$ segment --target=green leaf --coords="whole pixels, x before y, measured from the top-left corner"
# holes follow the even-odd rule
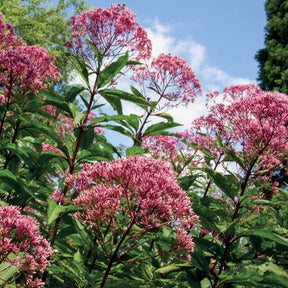
[[[71,87],[69,91],[68,90],[67,94],[65,98],[65,102],[66,101],[70,103],[73,102],[78,94],[82,92],[86,89],[85,87],[81,85],[76,85],[78,86]]]
[[[271,262],[266,262],[268,263],[264,263],[261,265],[259,265],[258,270],[260,275],[264,275],[265,272],[270,272],[274,273],[279,276],[283,277],[288,278],[288,273],[281,267]]]
[[[130,87],[130,88],[133,94],[138,97],[141,98],[145,99],[145,97],[138,91],[140,90],[138,90],[133,86]]]
[[[184,271],[195,268],[193,265],[177,264],[171,264],[173,265],[168,265],[164,267],[158,268],[160,269],[155,270],[155,273],[166,274],[171,272],[180,271]]]
[[[86,66],[86,64],[81,60],[73,54],[71,53],[66,53],[68,60],[71,64],[72,66],[78,73],[87,85],[89,88],[89,75]]]
[[[37,161],[33,167],[32,166],[29,173],[27,176],[27,181],[30,181],[35,178],[38,179],[46,172],[48,168],[51,163],[50,161],[53,159],[62,158],[66,159],[64,156],[59,153],[52,151],[43,151],[41,155],[38,157]]]
[[[179,184],[182,189],[186,191],[187,190],[189,189],[194,182],[199,176],[198,174],[194,175],[190,175],[183,177],[179,180]]]
[[[134,147],[130,147],[126,149],[126,157],[137,155],[141,155],[145,153],[146,151],[145,149],[139,146],[132,146]]]
[[[89,106],[89,104],[87,100],[81,95],[80,96],[80,97],[84,104],[87,109]]]
[[[81,253],[79,252],[79,248],[75,254],[74,254],[73,258],[75,262],[83,262]]]
[[[103,70],[102,70],[98,76],[97,87],[98,89],[103,87],[112,81],[115,77],[123,68],[126,64],[129,56],[128,51],[125,53],[126,54],[118,58],[117,61],[112,63]]]
[[[107,115],[100,117],[96,117],[91,120],[91,124],[106,122],[113,121],[117,121],[124,120],[128,122],[129,121],[133,121],[139,118],[137,115],[133,114],[129,115]]]
[[[83,149],[88,149],[92,144],[94,139],[95,131],[94,133],[94,128],[92,125],[91,127],[87,129],[83,132],[80,144],[80,148]]]
[[[128,60],[126,64],[127,65],[143,65],[143,63],[136,61],[132,60]]]
[[[154,114],[154,115],[165,119],[169,121],[167,122],[174,122],[174,120],[172,116],[170,114],[166,113],[158,113]]]
[[[277,275],[270,273],[268,275],[268,273],[264,275],[263,280],[259,283],[260,285],[259,287],[263,285],[264,284],[268,284],[269,286],[264,285],[266,286],[265,287],[286,288],[288,287],[287,278],[286,276],[286,279]]]
[[[93,248],[95,245],[94,240],[92,235],[86,228],[78,219],[74,218],[73,219],[74,227],[76,228],[78,235],[80,235],[82,239],[88,242],[89,248]]]
[[[97,46],[92,42],[88,40],[86,40],[86,42],[90,47],[94,53],[97,59],[98,63],[98,68],[100,69],[102,65],[103,56],[101,55],[99,50]]]
[[[10,171],[6,169],[7,170],[0,170],[0,183],[5,183],[11,187],[13,189],[19,194],[24,193],[22,194],[27,194],[32,195],[30,191],[27,188],[24,182],[23,182],[19,179]]]
[[[219,135],[220,134],[215,133],[215,136],[218,143],[221,148],[225,149],[225,146],[222,139]]]
[[[72,113],[74,114],[73,117],[73,123],[74,125],[79,124],[83,119],[84,121],[85,115],[86,114],[78,110],[76,110]]]
[[[201,280],[201,288],[211,288],[212,286],[208,278],[203,278],[205,279]]]
[[[220,173],[207,166],[203,169],[214,182],[225,194],[226,195],[232,199],[234,199],[237,195],[240,190],[240,186],[237,180],[232,176],[228,174],[229,175],[223,175]]]
[[[9,281],[20,269],[12,264],[12,267],[10,262],[1,262],[0,267],[0,287],[4,287],[2,285],[6,284],[5,286],[6,287],[8,287],[6,281]],[[19,253],[17,255],[13,253],[8,254],[8,258],[10,261],[14,259],[16,256],[20,256]]]
[[[262,237],[268,239],[277,243],[285,246],[288,247],[288,239],[285,238],[280,235],[274,231],[272,230],[258,230],[252,229],[254,230],[245,230],[238,234],[237,237],[239,238],[245,236],[257,236]]]
[[[8,150],[14,153],[12,154],[15,155],[21,159],[23,161],[24,161],[27,166],[31,167],[33,166],[35,162],[36,154],[31,148],[23,147],[23,145],[18,145],[15,143],[6,143],[2,146],[0,146],[2,151],[4,150]]]
[[[106,99],[109,97],[113,97],[119,99],[131,102],[136,104],[143,108],[151,107],[153,108],[154,106],[141,97],[137,97],[136,95],[126,92],[119,90],[106,89],[98,92]]]
[[[51,201],[50,199],[47,200],[48,204],[47,219],[47,224],[49,225],[55,221],[59,216],[60,214],[64,214],[79,211],[77,210],[81,210],[81,208],[73,205],[63,206],[62,204],[61,206],[56,203],[55,201]]]
[[[39,121],[35,121],[33,122],[28,124],[21,127],[22,130],[27,130],[27,132],[31,131],[32,136],[33,134],[33,129],[35,133],[35,129],[37,134],[39,132],[50,138],[54,140],[57,144],[58,145],[62,146],[62,143],[57,133],[55,133],[55,130],[51,129],[51,128],[44,124]]]
[[[139,128],[139,116],[138,116],[134,114],[129,115],[133,117],[130,117],[126,119],[125,119],[128,124],[136,131],[134,132],[137,132]]]
[[[245,168],[244,160],[245,159],[243,159],[234,151],[229,149],[225,149],[225,151],[228,156],[228,157],[226,156],[224,161],[230,161],[231,158],[233,160],[238,164],[244,169],[248,168],[246,166]]]
[[[144,136],[161,135],[162,132],[168,129],[180,126],[182,126],[183,125],[175,122],[161,122],[152,125],[146,129],[143,135]]]
[[[120,126],[114,125],[110,125],[106,124],[108,125],[99,125],[99,127],[104,128],[106,128],[117,132],[131,138],[134,138],[134,135],[132,134],[127,130]]]
[[[120,98],[113,96],[109,95],[99,91],[99,92],[104,99],[109,103],[114,110],[115,111],[119,114],[123,114],[122,104]]]

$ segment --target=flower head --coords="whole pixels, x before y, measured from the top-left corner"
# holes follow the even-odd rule
[[[173,56],[169,54],[160,54],[158,57],[153,59],[151,63],[144,66],[136,67],[135,71],[136,73],[132,76],[132,80],[136,81],[144,91],[146,87],[152,87],[162,98],[166,99],[166,104],[162,105],[163,106],[175,107],[181,104],[188,104],[189,102],[193,102],[198,93],[201,93],[202,89],[199,81],[189,65],[187,65],[187,61],[178,56]]]
[[[24,46],[16,49],[14,48],[9,48],[4,50],[0,50],[0,86],[4,88],[4,93],[8,98],[9,91],[12,92],[14,97],[22,96],[31,91],[36,92],[41,89],[47,89],[47,82],[58,80],[60,75],[57,67],[52,63],[55,62],[55,58],[47,54],[46,50],[44,48],[37,46]]]
[[[185,243],[187,242],[187,237],[191,238],[187,233],[195,224],[198,218],[194,213],[191,207],[192,205],[187,194],[178,185],[174,172],[171,167],[167,162],[146,157],[128,157],[130,158],[116,160],[109,163],[104,162],[89,164],[85,164],[82,170],[75,176],[68,177],[67,183],[72,185],[74,192],[80,195],[74,200],[74,204],[83,208],[83,212],[78,212],[74,215],[79,219],[87,223],[96,228],[108,223],[114,229],[124,234],[128,222],[133,222],[142,229],[131,232],[131,237],[139,237],[143,232],[147,232],[153,228],[164,226],[172,226],[181,227],[182,234],[188,235],[186,238]],[[192,238],[188,251],[192,252]],[[187,248],[186,245],[182,247],[186,252]]]
[[[245,167],[239,167],[239,170],[245,173],[248,171],[255,173],[266,170],[266,177],[268,172],[281,168],[282,161],[286,160],[286,155],[288,151],[288,141],[287,143],[288,131],[287,127],[288,119],[288,100],[287,95],[277,92],[272,92],[262,91],[257,85],[239,85],[230,87],[225,89],[223,95],[218,92],[208,94],[209,103],[213,103],[209,107],[209,114],[194,121],[192,129],[208,133],[207,140],[215,139],[216,133],[222,138],[224,146],[240,155],[244,158]],[[223,155],[225,152],[220,146],[217,151]]]
[[[33,279],[37,271],[43,273],[46,267],[50,265],[49,259],[52,255],[52,250],[49,246],[47,241],[39,234],[39,225],[36,220],[28,216],[21,215],[19,206],[8,206],[6,207],[0,207],[0,264],[7,263],[7,265],[2,266],[2,272],[0,269],[0,275],[6,269],[15,266],[25,275],[27,282],[27,287],[35,287],[33,285],[37,282],[42,285],[43,284],[40,279]],[[36,286],[41,287],[43,286]]]
[[[4,23],[2,14],[0,12],[0,85],[4,90],[4,97],[2,96],[0,100],[3,103],[13,96],[16,102],[17,97],[24,96],[28,93],[32,92],[36,92],[41,89],[46,89],[48,81],[57,81],[60,76],[59,69],[52,63],[56,63],[55,58],[48,54],[44,48],[37,46],[28,46],[17,37],[12,24]]]
[[[92,42],[98,49],[102,57],[109,57],[114,58],[124,53],[129,49],[129,54],[131,58],[138,61],[139,60],[149,58],[151,54],[151,42],[147,37],[146,31],[136,22],[136,17],[124,4],[118,4],[116,5],[111,5],[111,7],[107,9],[98,8],[90,11],[83,12],[76,16],[72,16],[70,23],[73,29],[73,33],[71,34],[72,40],[67,42],[67,46],[71,48],[76,54],[80,55],[86,60],[94,58],[91,48],[85,41],[88,40]]]

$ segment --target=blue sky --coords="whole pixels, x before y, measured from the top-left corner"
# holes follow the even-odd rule
[[[264,27],[266,23],[266,16],[264,6],[266,0],[243,0],[239,1],[233,0],[180,0],[176,1],[162,0],[130,0],[114,2],[103,0],[90,0],[87,2],[96,7],[107,8],[114,3],[126,3],[127,7],[134,12],[140,25],[153,33],[153,47],[160,52],[167,52],[181,56],[186,59],[200,79],[205,90],[223,89],[227,85],[234,84],[239,80],[255,82],[257,77],[258,63],[253,59],[257,50],[264,47]],[[159,51],[162,47],[168,51]]]

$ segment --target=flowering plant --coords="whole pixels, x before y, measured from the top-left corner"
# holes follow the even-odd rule
[[[135,15],[125,5],[119,4],[106,9],[99,8],[73,16],[70,22],[72,29],[71,39],[66,43],[68,60],[81,83],[73,83],[64,96],[52,89],[52,82],[60,79],[55,60],[42,47],[25,45],[16,34],[12,25],[5,23],[0,15],[0,236],[0,287],[166,287],[287,287],[288,272],[287,255],[288,242],[287,211],[288,201],[287,192],[273,179],[277,173],[286,173],[288,104],[286,95],[276,92],[261,91],[256,85],[241,85],[228,87],[222,93],[214,92],[207,95],[208,114],[193,121],[191,129],[174,133],[168,130],[179,126],[168,113],[170,108],[191,103],[202,91],[199,80],[185,60],[177,56],[163,54],[151,59],[151,43],[145,31],[136,21]],[[131,147],[116,147],[107,140],[106,131],[120,133],[132,142]],[[128,70],[134,84],[128,92],[118,89],[118,83]],[[142,111],[141,115],[124,115],[122,106],[127,100]]]

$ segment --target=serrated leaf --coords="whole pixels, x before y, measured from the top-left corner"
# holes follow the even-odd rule
[[[261,265],[259,265],[258,270],[260,275],[264,275],[265,272],[270,272],[274,273],[279,276],[286,278],[288,278],[288,273],[281,267],[271,262],[267,262],[269,263],[264,263]]]
[[[85,98],[81,95],[80,96],[80,97],[84,104],[87,109],[89,106],[89,104]]]
[[[80,148],[83,149],[88,149],[92,144],[94,139],[95,131],[94,133],[94,128],[92,125],[91,127],[85,130],[82,134],[82,136],[80,144]]]
[[[154,114],[154,115],[165,119],[169,121],[167,122],[173,122],[174,120],[172,116],[170,114],[166,113],[158,113]]]
[[[233,160],[238,164],[244,169],[246,169],[244,162],[244,160],[238,155],[237,154],[235,151],[229,149],[225,149],[226,154],[230,157],[228,159],[232,159]],[[225,157],[225,161],[227,161],[227,156]]]
[[[89,76],[85,63],[73,54],[69,53],[66,53],[66,55],[73,68],[76,70],[83,80],[87,85],[89,88]]]
[[[104,99],[110,104],[114,111],[115,111],[119,114],[123,114],[122,104],[120,98],[113,96],[109,95],[109,93],[107,94],[100,92],[99,92]]]
[[[3,261],[5,262],[1,262],[0,267],[0,287],[8,287],[10,286],[6,286],[7,284],[7,281],[13,277],[20,269],[17,266],[13,265],[11,267],[11,263],[9,262],[7,262]],[[21,259],[21,255],[19,255],[19,252],[17,255],[13,253],[7,254],[10,261],[14,259],[16,256],[20,256]],[[6,284],[5,286],[1,286],[5,284]]]
[[[180,179],[179,178],[179,183],[180,187],[184,190],[188,190],[194,182],[199,176],[200,175],[189,175],[184,177]]]
[[[234,199],[237,195],[240,189],[239,183],[237,181],[234,177],[228,174],[229,175],[223,175],[220,173],[207,166],[202,170],[206,172],[208,176],[212,179],[217,186],[217,187],[221,189],[225,194],[226,195],[232,199]]]
[[[88,40],[86,40],[86,42],[90,47],[94,53],[97,59],[98,64],[98,68],[100,69],[102,65],[103,56],[101,55],[99,50],[97,46],[92,42]]]
[[[264,275],[263,280],[259,283],[260,285],[259,287],[263,285],[264,284],[268,284],[270,288],[271,287],[274,287],[281,288],[279,287],[286,288],[288,287],[287,278],[286,279],[277,275],[269,273],[269,274]],[[265,287],[269,287],[267,286],[265,285]]]
[[[126,64],[127,65],[143,65],[143,63],[136,61],[132,60],[128,60]]]
[[[134,117],[130,117],[124,120],[126,120],[126,121],[135,131],[136,132],[138,131],[140,122],[139,121],[139,117],[137,115],[133,114],[129,115]]]
[[[104,128],[106,128],[122,134],[128,137],[132,138],[135,136],[132,134],[127,130],[120,126],[114,125],[110,125],[106,124],[108,125],[99,125],[99,127]]]
[[[127,62],[129,56],[128,51],[125,53],[126,54],[118,58],[117,61],[112,63],[103,70],[102,70],[98,76],[97,87],[98,89],[103,87],[112,81],[115,77],[125,66]]]
[[[0,170],[0,183],[4,183],[4,182],[9,185],[9,186],[20,194],[22,194],[20,193],[32,195],[30,191],[29,191],[24,183],[19,179],[10,171],[6,169],[4,170]]]
[[[126,152],[126,157],[137,155],[141,155],[145,153],[146,151],[145,149],[139,146],[135,146],[127,148],[125,152]]]
[[[136,119],[138,119],[138,116],[133,114],[129,115],[107,115],[100,117],[96,117],[91,120],[91,124],[99,123],[103,122],[116,121],[123,120],[128,121]]]
[[[78,94],[82,92],[86,89],[85,87],[81,85],[76,85],[78,86],[71,87],[69,91],[68,90],[67,94],[65,98],[65,102],[66,101],[70,103],[74,101]]]
[[[168,129],[170,129],[176,127],[181,126],[183,125],[175,122],[161,122],[152,125],[146,129],[143,135],[144,136],[162,135],[161,133]]]
[[[59,205],[54,201],[52,201],[48,199],[47,201],[48,203],[47,220],[47,224],[49,225],[55,221],[59,216],[59,215],[65,213],[63,214],[79,211],[77,210],[81,210],[81,208],[73,205],[63,206],[64,205]]]
[[[141,94],[139,90],[138,90],[133,86],[130,87],[130,88],[133,94],[138,97],[141,98],[145,99],[145,97]]]
[[[145,108],[150,107],[155,107],[150,103],[146,101],[146,99],[141,98],[143,97],[137,97],[136,95],[126,92],[119,90],[105,89],[107,90],[99,91],[99,92],[106,100],[108,96],[109,97],[114,97],[114,98],[123,100],[131,102],[140,106],[141,107]]]

